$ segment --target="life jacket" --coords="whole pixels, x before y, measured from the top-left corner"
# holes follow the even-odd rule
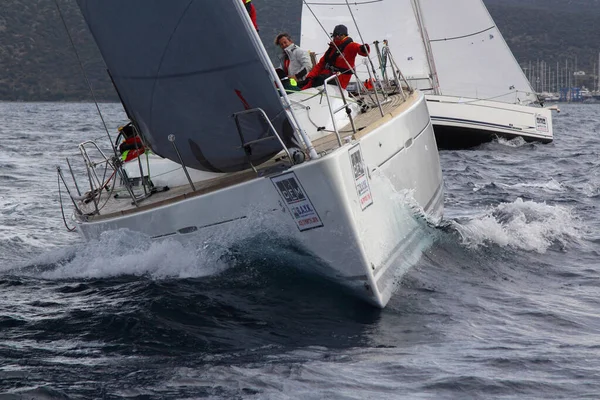
[[[329,69],[333,73],[349,74],[349,75],[353,74],[352,69],[347,66],[345,67],[340,67],[336,65],[337,61],[341,54],[343,54],[344,50],[353,40],[348,36],[339,46],[331,45],[324,57],[325,61],[325,68]]]

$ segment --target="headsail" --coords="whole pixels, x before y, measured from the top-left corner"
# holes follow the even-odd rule
[[[178,162],[177,155],[168,139],[169,134],[175,134],[177,146],[185,165],[197,169],[218,172],[235,171],[248,168],[248,157],[245,153],[232,114],[251,108],[262,108],[285,141],[290,144],[296,137],[274,84],[274,70],[240,0],[101,0],[77,0],[83,15],[98,45],[124,104],[154,152],[162,156]],[[241,125],[246,143],[268,135],[268,126],[258,118],[244,117]],[[260,163],[282,150],[278,140],[266,140],[253,145],[250,157],[253,163]]]
[[[432,50],[439,81],[441,94],[491,100],[512,103],[529,103],[537,100],[535,93],[483,3],[481,0],[417,0],[420,4]]]
[[[319,55],[325,52],[328,46],[328,40],[326,33],[332,32],[335,25],[342,24],[346,25],[354,41],[361,41],[348,7],[348,3],[365,42],[371,44],[375,41],[389,40],[392,55],[406,77],[414,80],[422,79],[428,82],[424,85],[429,86],[428,80],[429,72],[425,50],[421,37],[421,33],[414,16],[411,0],[354,0],[346,2],[345,0],[307,0],[303,2],[302,19],[302,28],[301,47],[307,50],[313,51]],[[376,68],[380,65],[376,60],[376,52],[372,51],[370,56],[373,60]],[[366,70],[364,66],[357,65],[358,72]],[[320,22],[327,31],[323,31]]]

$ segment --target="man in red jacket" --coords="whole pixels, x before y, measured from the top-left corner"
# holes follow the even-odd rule
[[[245,6],[249,14],[252,21],[257,32],[259,31],[257,23],[256,10],[253,4],[252,5],[252,0],[242,0],[242,2]]]
[[[368,44],[359,44],[354,42],[348,35],[347,27],[343,25],[339,25],[334,28],[332,36],[334,42],[331,42],[327,51],[313,68],[306,78],[305,84],[302,89],[319,86],[323,85],[324,80],[331,76],[335,73],[339,73],[339,79],[342,89],[346,88],[352,76],[355,63],[355,59],[357,55],[368,56],[370,49]]]

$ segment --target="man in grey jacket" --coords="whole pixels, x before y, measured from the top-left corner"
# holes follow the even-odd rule
[[[279,67],[288,78],[298,81],[303,81],[305,77],[312,68],[313,66],[308,51],[302,49],[292,42],[291,36],[287,33],[280,33],[275,40],[275,44],[283,50],[279,57],[280,61],[280,67]]]

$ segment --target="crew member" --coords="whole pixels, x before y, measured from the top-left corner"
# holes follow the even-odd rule
[[[242,0],[242,2],[245,6],[252,21],[257,32],[259,31],[259,29],[257,23],[256,9],[252,3],[252,0]]]
[[[121,158],[123,162],[127,162],[133,160],[137,158],[141,155],[145,153],[145,148],[141,139],[135,132],[133,125],[130,123],[124,126],[119,127],[119,136],[123,136],[124,140],[119,146],[119,151],[121,154]]]
[[[351,78],[355,64],[355,59],[357,55],[368,56],[370,49],[369,44],[359,44],[355,42],[349,37],[347,27],[343,25],[339,25],[334,28],[332,36],[333,40],[330,44],[327,51],[307,76],[306,83],[301,89],[305,89],[322,85],[326,79],[336,73],[339,73],[339,79],[342,89],[346,88]]]
[[[292,80],[303,81],[307,74],[312,68],[312,64],[309,52],[302,49],[293,42],[291,36],[287,33],[279,33],[275,40],[275,45],[281,48],[282,51],[279,56],[280,62],[280,69],[286,77]]]

